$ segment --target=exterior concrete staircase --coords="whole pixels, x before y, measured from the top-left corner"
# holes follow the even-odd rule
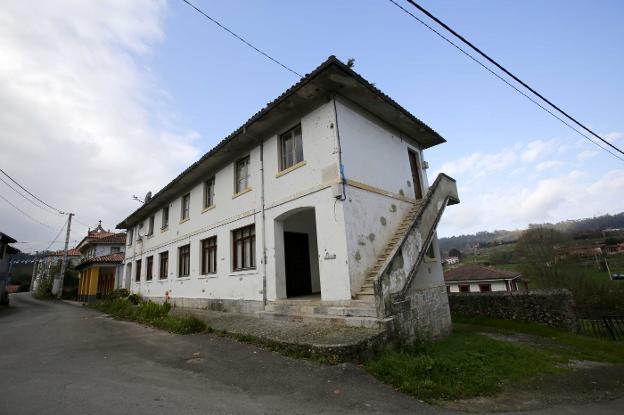
[[[422,200],[418,200],[411,208],[397,228],[393,236],[384,249],[381,255],[379,255],[375,263],[371,269],[359,292],[355,293],[355,299],[361,301],[365,301],[374,303],[375,299],[374,283],[377,278],[379,273],[398,243],[400,242],[403,236],[418,213],[422,204]]]

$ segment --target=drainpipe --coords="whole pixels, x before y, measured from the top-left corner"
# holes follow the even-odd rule
[[[264,155],[263,146],[264,140],[260,139],[256,139],[260,144],[260,162],[261,184],[261,190],[260,194],[261,204],[261,210],[262,232],[261,236],[262,246],[262,285],[263,303],[266,307],[267,301],[267,265],[266,242],[266,226],[265,203],[265,188],[264,165]],[[243,127],[243,134],[247,135],[246,127]]]
[[[339,124],[337,110],[335,95],[332,95],[332,101],[334,110],[336,129],[336,133],[338,152],[339,169],[340,177],[340,181],[342,192],[342,196],[340,200],[346,200],[346,180],[344,172],[344,167],[342,161],[342,153],[340,137],[339,128]]]

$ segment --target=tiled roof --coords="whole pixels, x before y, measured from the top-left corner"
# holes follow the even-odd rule
[[[89,265],[98,264],[122,264],[125,257],[125,255],[122,251],[122,253],[118,253],[112,254],[96,257],[87,258],[80,262],[75,268],[80,269],[88,267]]]
[[[450,270],[444,273],[444,277],[445,281],[466,281],[489,280],[499,280],[512,279],[521,276],[521,273],[517,272],[502,270],[475,264],[467,264]]]
[[[125,244],[126,240],[126,233],[124,232],[122,233],[110,233],[110,235],[99,238],[97,241],[98,244],[106,243],[109,244]]]
[[[79,250],[75,248],[71,248],[73,249],[68,249],[68,256],[80,256],[81,254]],[[64,250],[60,250],[53,252],[47,256],[61,256],[61,258],[64,254]]]
[[[340,69],[348,77],[350,77],[361,84],[364,88],[374,93],[377,97],[377,102],[384,102],[391,106],[396,110],[400,112],[402,117],[411,121],[420,126],[422,132],[426,132],[434,137],[431,145],[425,147],[446,142],[439,134],[400,105],[395,101],[338,59],[332,55],[320,65],[310,73],[306,75],[259,111],[252,116],[240,127],[222,140],[214,147],[206,153],[197,161],[187,168],[151,198],[133,212],[125,219],[117,225],[117,229],[127,229],[130,224],[134,223],[134,217],[145,210],[151,208],[150,204],[159,203],[159,199],[166,191],[179,182],[188,174],[209,158],[215,155],[231,141],[235,139],[240,133],[245,131],[251,124],[257,121],[266,114],[287,98],[302,89],[308,84],[318,75],[328,68],[334,65]]]

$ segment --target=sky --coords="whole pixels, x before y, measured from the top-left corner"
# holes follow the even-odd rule
[[[297,81],[297,77],[247,47],[179,0],[124,0],[35,2],[6,0],[0,11],[0,168],[53,208],[76,213],[70,238],[73,245],[100,221],[110,230],[140,204],[132,196],[143,197],[147,191],[157,191],[266,104]],[[223,1],[193,0],[204,11],[301,74],[310,72],[331,54],[344,61],[355,58],[354,69],[447,139],[447,143],[425,151],[430,182],[441,171],[457,179],[461,203],[447,209],[439,226],[439,237],[486,230],[524,228],[530,223],[580,218],[623,211],[624,163],[601,150],[522,97],[386,0],[300,1]],[[521,2],[493,0],[421,0],[421,4],[564,109],[615,144],[624,147],[624,94],[623,1],[530,0]],[[33,205],[0,181],[0,230],[18,239],[22,251],[62,248],[64,216]]]

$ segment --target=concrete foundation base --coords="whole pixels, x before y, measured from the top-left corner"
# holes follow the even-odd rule
[[[207,310],[238,313],[245,314],[253,314],[264,309],[264,303],[261,301],[248,300],[226,299],[189,298],[170,298],[169,303],[174,307],[193,309]],[[165,297],[145,297],[155,302],[162,303],[165,301]]]

